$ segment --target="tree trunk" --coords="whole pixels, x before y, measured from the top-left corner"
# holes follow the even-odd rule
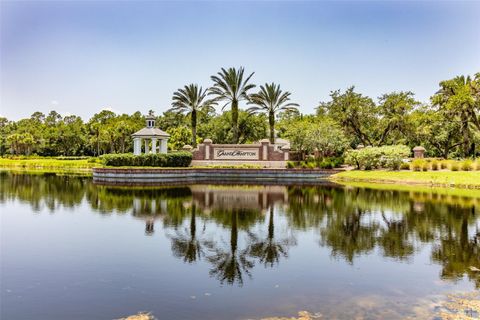
[[[97,145],[97,155],[95,156],[99,156],[100,154],[100,144],[99,137],[99,133],[98,131],[96,135]]]
[[[191,120],[192,138],[192,146],[194,149],[197,145],[196,141],[197,131],[197,115],[196,110],[192,110],[191,115]]]
[[[444,153],[443,152],[443,157],[444,159],[448,159],[448,156],[450,149],[448,146],[445,146]]]
[[[192,240],[195,239],[196,235],[196,206],[194,205],[192,205],[191,217],[190,226],[190,235]]]
[[[470,142],[468,128],[464,128],[463,131],[463,150],[464,158],[467,158],[468,156],[469,151],[470,147]]]
[[[269,217],[268,234],[268,238],[270,241],[273,240],[274,236],[274,211],[273,204],[270,208]]]
[[[232,142],[235,144],[238,144],[239,140],[239,136],[238,119],[239,113],[238,106],[238,102],[237,100],[233,100],[231,105],[232,117],[233,140]]]
[[[469,124],[467,116],[464,114],[462,114],[462,123],[463,143],[463,153],[465,158],[467,158],[470,150],[470,142],[469,127],[468,129]]]
[[[273,144],[275,143],[275,116],[274,112],[270,111],[269,113],[269,117],[270,135],[270,143]]]
[[[235,253],[237,249],[238,234],[238,230],[237,219],[238,221],[237,213],[234,209],[231,214],[232,216],[232,222],[230,239],[231,251],[232,255],[235,255]]]

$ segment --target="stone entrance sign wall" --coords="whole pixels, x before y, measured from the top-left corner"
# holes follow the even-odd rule
[[[274,145],[270,144],[268,139],[261,140],[259,144],[214,144],[210,139],[206,139],[203,143],[198,145],[196,149],[192,150],[193,158],[193,164],[206,164],[205,161],[213,164],[225,162],[238,164],[239,163],[258,163],[269,167],[284,166],[285,162],[289,160],[289,147],[284,147],[280,150],[275,150]]]

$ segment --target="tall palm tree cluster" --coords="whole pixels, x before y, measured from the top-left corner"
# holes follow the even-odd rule
[[[204,89],[197,84],[188,84],[174,92],[172,99],[172,107],[170,111],[184,114],[190,117],[191,121],[192,139],[192,146],[196,146],[197,137],[196,133],[197,129],[197,121],[199,113],[207,113],[220,104],[222,110],[230,106],[232,117],[232,126],[233,136],[232,143],[237,144],[239,141],[239,128],[238,124],[239,108],[239,103],[243,101],[250,105],[247,111],[251,113],[265,113],[268,117],[270,132],[270,142],[274,144],[275,134],[275,118],[278,113],[284,111],[297,111],[298,104],[294,103],[290,101],[290,92],[281,90],[280,85],[274,83],[261,85],[259,91],[255,93],[250,92],[257,86],[251,82],[254,72],[245,77],[245,72],[243,66],[237,69],[232,67],[227,69],[223,68],[216,75],[210,76],[213,84],[210,88]]]

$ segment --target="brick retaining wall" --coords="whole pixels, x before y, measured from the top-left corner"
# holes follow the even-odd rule
[[[268,181],[273,183],[294,182],[309,182],[325,180],[331,175],[339,172],[339,170],[296,169],[265,169],[215,168],[210,169],[200,168],[176,169],[154,168],[93,168],[93,179],[97,182],[126,183],[192,183],[213,182],[217,181],[227,183],[252,183],[264,181]]]

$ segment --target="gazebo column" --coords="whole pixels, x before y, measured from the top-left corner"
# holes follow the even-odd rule
[[[152,152],[153,154],[157,153],[157,138],[152,138]]]
[[[133,151],[134,155],[140,155],[141,153],[141,138],[136,137],[134,138],[133,139],[134,144],[133,147]]]
[[[160,153],[167,153],[167,143],[168,139],[160,139]]]
[[[149,140],[147,139],[145,139],[145,154],[148,154],[149,152]]]

